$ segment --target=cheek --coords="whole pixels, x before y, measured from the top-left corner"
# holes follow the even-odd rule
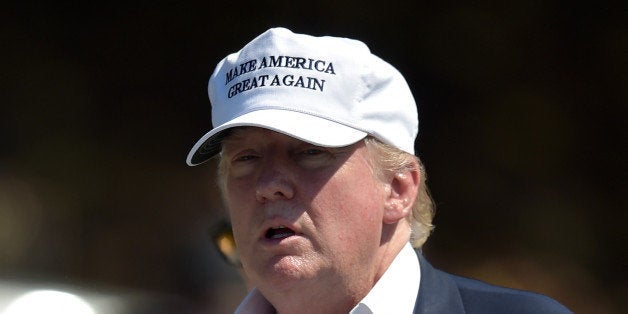
[[[246,204],[254,200],[255,193],[253,187],[247,182],[250,181],[227,180],[224,185],[225,189],[222,194],[224,204],[229,211],[233,216],[245,213],[246,208]]]
[[[249,208],[250,204],[249,196],[239,187],[228,183],[224,185],[226,189],[222,196],[224,205],[228,213],[236,240],[243,237],[246,233],[246,230],[250,230],[250,220],[252,219]]]
[[[319,224],[323,227],[329,226],[328,234],[332,234],[340,241],[370,241],[375,238],[379,239],[379,235],[383,219],[383,207],[384,201],[382,187],[369,177],[358,176],[352,178],[361,178],[363,179],[336,180],[330,181],[317,196],[314,200],[317,204],[313,207],[319,209],[318,216],[326,222]],[[370,175],[370,173],[363,173],[362,175]]]
[[[251,261],[256,259],[254,254],[253,254],[257,236],[252,230],[257,230],[252,227],[254,218],[245,211],[240,209],[244,208],[232,203],[233,208],[229,209],[229,212],[233,235],[242,263],[250,264]]]

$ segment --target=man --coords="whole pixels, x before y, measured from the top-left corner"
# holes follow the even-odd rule
[[[282,28],[274,28],[260,35],[236,53],[229,55],[218,64],[209,81],[209,94],[214,128],[199,140],[188,155],[187,164],[195,165],[219,154],[219,186],[229,213],[244,275],[253,288],[237,309],[237,313],[548,313],[567,313],[567,309],[545,296],[498,287],[444,273],[433,268],[413,246],[418,249],[428,237],[432,227],[432,204],[426,188],[423,167],[414,153],[414,143],[418,130],[417,110],[412,94],[402,75],[393,67],[372,54],[363,42],[342,38],[301,35]]]

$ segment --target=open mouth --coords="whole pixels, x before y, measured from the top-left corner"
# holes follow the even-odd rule
[[[277,227],[273,227],[268,229],[265,235],[266,239],[272,239],[270,240],[279,239],[283,239],[292,236],[296,234],[293,230],[284,226],[279,226]]]

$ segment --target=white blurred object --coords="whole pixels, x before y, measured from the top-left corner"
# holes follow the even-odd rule
[[[202,308],[207,304],[196,304],[191,300],[175,295],[164,293],[127,289],[120,287],[106,287],[74,285],[61,283],[12,280],[6,281],[0,278],[0,314],[140,314],[194,314],[205,313],[209,310]],[[210,313],[231,313],[232,309],[228,311],[213,311],[215,304],[208,304]]]
[[[96,314],[95,310],[85,301],[76,295],[64,292],[52,290],[39,290],[26,293],[16,299],[8,305],[1,314],[33,314],[37,313],[46,314]]]

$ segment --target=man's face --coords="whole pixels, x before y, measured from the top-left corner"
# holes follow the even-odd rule
[[[323,148],[265,129],[250,127],[236,130],[223,142],[224,200],[230,213],[235,238],[246,275],[253,285],[263,290],[286,291],[292,288],[321,286],[342,293],[343,289],[353,289],[356,283],[372,285],[367,278],[373,278],[374,266],[377,262],[375,253],[381,241],[384,202],[387,188],[373,173],[368,150],[362,141],[347,147],[337,148]]]

